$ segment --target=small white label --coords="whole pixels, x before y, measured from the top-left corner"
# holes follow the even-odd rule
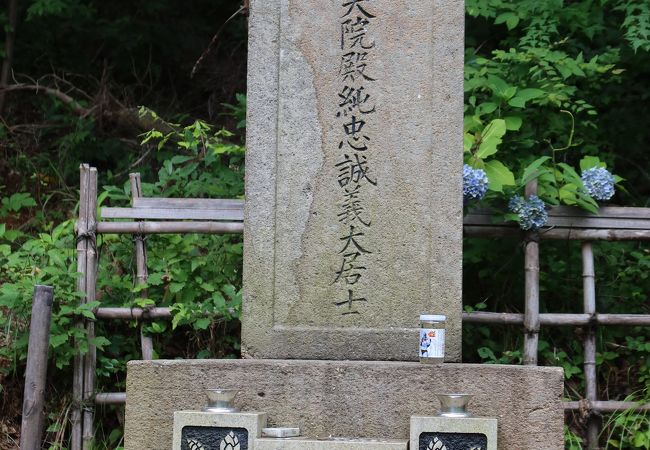
[[[420,329],[420,357],[425,358],[444,358],[445,342],[445,329]]]

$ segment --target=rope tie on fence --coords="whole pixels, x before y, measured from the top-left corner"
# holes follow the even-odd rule
[[[94,412],[95,408],[95,395],[93,395],[85,399],[80,400],[72,400],[71,405],[72,409],[77,409],[83,411]]]
[[[540,241],[540,236],[539,232],[535,231],[533,232],[527,232],[524,234],[524,238],[523,243],[524,247],[529,243],[539,243]]]
[[[76,244],[85,239],[89,240],[92,245],[92,247],[95,252],[97,251],[96,242],[96,224],[85,230],[79,230],[76,239]]]

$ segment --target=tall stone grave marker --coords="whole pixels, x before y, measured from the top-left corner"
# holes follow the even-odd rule
[[[252,0],[251,5],[249,57],[244,278],[243,351],[260,358],[410,360],[417,358],[417,323],[420,313],[447,314],[447,360],[460,360],[461,328],[463,25],[464,6],[461,0]]]

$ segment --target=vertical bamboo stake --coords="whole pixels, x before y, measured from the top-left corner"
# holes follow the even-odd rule
[[[34,288],[28,347],[27,363],[25,375],[25,382],[20,440],[20,449],[25,450],[41,450],[41,440],[44,422],[44,416],[43,412],[45,399],[44,393],[46,380],[48,352],[53,293],[53,288],[49,286],[37,285]]]
[[[144,242],[144,234],[138,234],[134,236],[136,259],[136,285],[146,284],[148,279],[146,248]],[[143,325],[141,322],[140,327],[140,334],[142,354],[142,360],[149,360],[153,359],[153,342],[151,337],[144,334],[143,329]],[[130,178],[131,190],[133,199],[142,197],[141,179],[139,173],[131,173]],[[147,289],[143,289],[140,293],[141,298],[146,298],[148,295]]]
[[[584,339],[584,372],[585,378],[586,398],[590,403],[597,400],[596,348],[596,335],[594,326],[588,326]],[[583,279],[583,290],[584,312],[592,316],[596,315],[595,278],[593,248],[591,242],[582,242],[582,249]],[[589,450],[598,449],[599,421],[593,410],[589,410],[587,426],[587,445]]]
[[[76,287],[78,292],[86,292],[87,267],[86,263],[87,259],[87,241],[86,237],[88,230],[88,192],[89,166],[83,163],[80,167],[80,189],[79,218],[76,226],[77,238],[77,270],[80,274],[78,278]],[[78,339],[75,339],[75,352],[73,374],[73,406],[71,414],[71,450],[81,450],[83,429],[82,418],[82,405],[84,390],[84,358],[80,353],[80,344]],[[75,326],[80,332],[84,328],[83,321],[78,320]]]
[[[86,302],[93,302],[96,297],[97,246],[95,233],[97,220],[97,171],[94,167],[89,169],[88,181],[87,222],[88,231],[86,239],[87,243],[86,272]],[[88,349],[84,359],[84,378],[83,399],[85,407],[83,413],[83,450],[91,450],[94,442],[94,410],[92,404],[95,392],[96,366],[96,346],[89,342]],[[93,321],[86,321],[87,340],[92,340],[95,336],[95,327]]]
[[[525,303],[524,326],[525,330],[524,349],[524,365],[537,365],[538,358],[537,357],[540,324],[539,315],[539,245],[537,237],[537,232],[528,232],[526,235],[525,252]],[[533,181],[526,184],[525,195],[528,196],[536,193],[537,189],[537,182]]]

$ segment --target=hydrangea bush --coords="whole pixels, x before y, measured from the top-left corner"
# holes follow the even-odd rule
[[[561,111],[571,116],[572,127],[567,146],[558,149],[550,145],[550,156],[541,156],[522,168],[521,175],[516,177],[513,171],[503,163],[495,158],[503,137],[514,126],[505,119],[495,119],[490,122],[480,131],[471,133],[465,129],[465,164],[463,170],[463,187],[464,205],[470,205],[482,200],[497,208],[509,197],[508,208],[509,214],[505,214],[505,219],[517,221],[523,230],[537,230],[545,225],[548,220],[547,208],[562,204],[580,207],[594,214],[598,213],[598,202],[610,200],[615,194],[616,184],[623,179],[614,175],[606,168],[606,164],[595,157],[587,156],[580,160],[581,176],[572,165],[559,161],[559,154],[575,147],[573,143],[573,115],[567,111]],[[533,181],[537,181],[537,194],[525,198],[520,195],[527,184]]]

